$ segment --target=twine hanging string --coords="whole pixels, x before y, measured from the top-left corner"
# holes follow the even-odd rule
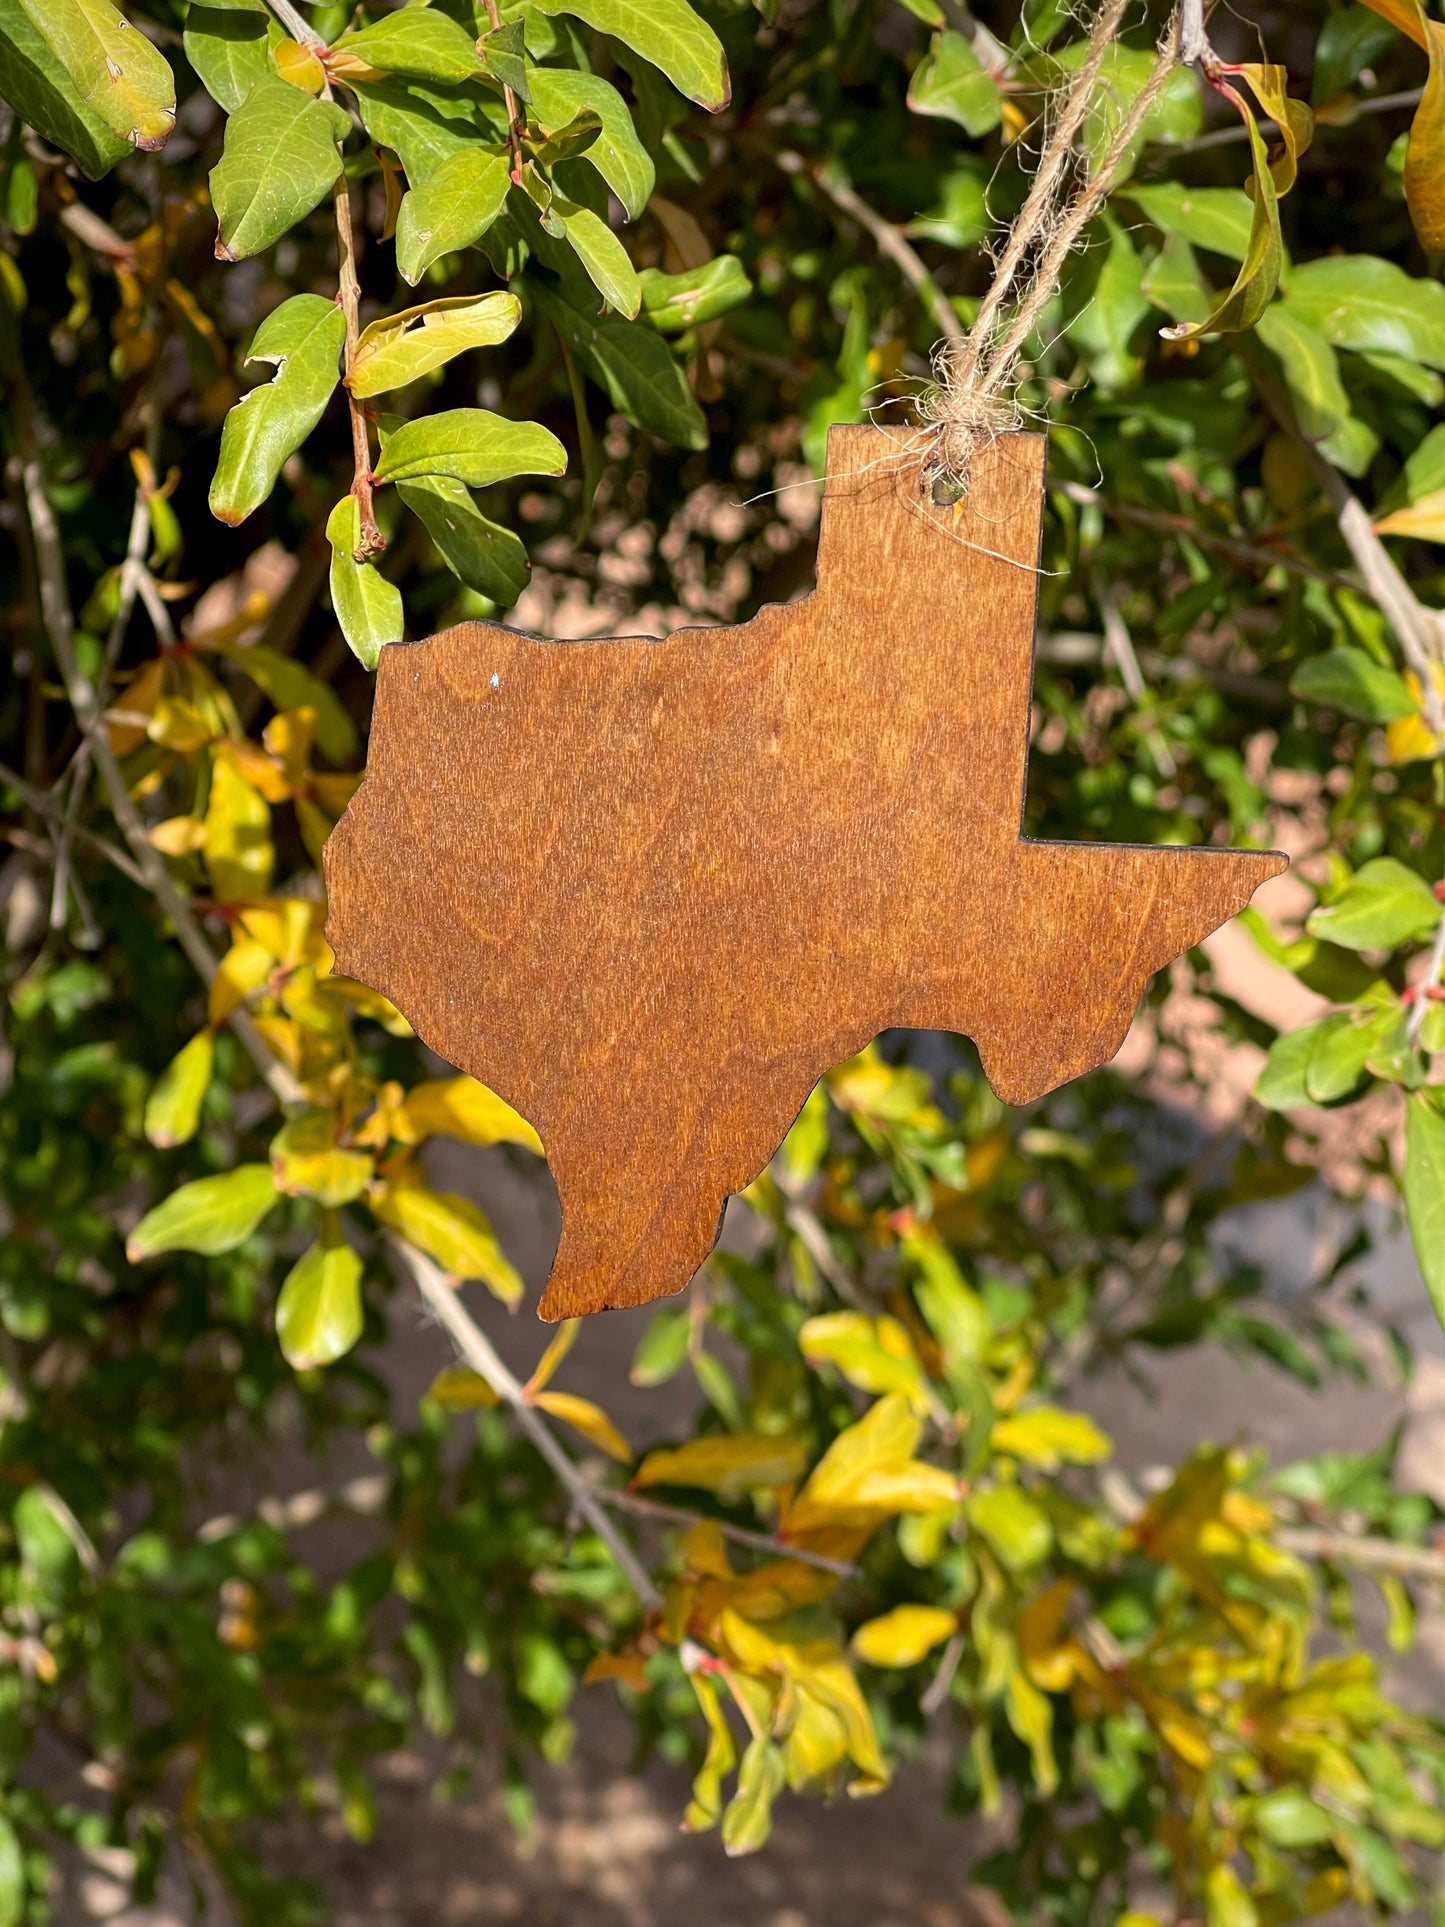
[[[1098,78],[1132,0],[1103,0],[1090,31],[1087,55],[1067,89],[1050,128],[1028,194],[997,261],[994,277],[966,339],[939,343],[933,355],[934,381],[915,403],[920,426],[911,439],[935,498],[955,499],[966,490],[970,463],[977,450],[1004,432],[1022,426],[1023,414],[1017,398],[1019,358],[1084,230],[1104,202],[1145,119],[1180,60],[1181,18],[1176,7],[1148,77],[1122,118],[1111,142],[1097,162],[1077,152],[1077,140],[1093,102]]]

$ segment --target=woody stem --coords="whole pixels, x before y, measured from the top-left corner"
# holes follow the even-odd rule
[[[351,492],[357,503],[359,518],[359,542],[354,552],[356,561],[365,562],[381,552],[387,544],[376,523],[374,513],[369,434],[363,403],[348,389],[348,402],[353,448],[354,470]],[[345,322],[345,360],[348,379],[355,362],[359,333],[359,285],[356,272],[355,245],[348,183],[343,169],[337,181],[334,197],[338,238],[339,276],[339,299]]]
[[[508,125],[508,140],[512,155],[511,178],[516,185],[522,185],[521,121],[516,96],[511,88],[504,83],[503,89]],[[485,0],[491,31],[498,31],[501,25],[498,0]]]

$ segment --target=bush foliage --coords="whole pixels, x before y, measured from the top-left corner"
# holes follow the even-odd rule
[[[330,970],[318,853],[361,776],[370,678],[380,647],[477,613],[549,624],[575,598],[622,625],[731,618],[805,587],[827,427],[878,406],[904,420],[944,317],[966,327],[990,275],[986,241],[1021,205],[1045,103],[1083,57],[1079,26],[1059,0],[709,0],[426,0],[401,9],[256,0],[0,0],[0,367],[6,384],[13,672],[0,699],[7,919],[0,1279],[0,1927],[48,1919],[52,1856],[68,1842],[120,1851],[142,1901],[167,1865],[226,1888],[248,1920],[309,1920],[325,1902],[266,1858],[264,1822],[292,1807],[372,1833],[371,1761],[422,1730],[499,1754],[519,1828],[536,1775],[568,1754],[592,1692],[617,1691],[646,1747],[693,1766],[685,1820],[737,1854],[763,1846],[779,1797],[880,1793],[933,1727],[949,1734],[958,1811],[1009,1815],[1008,1845],[975,1870],[1021,1920],[1183,1919],[1266,1927],[1354,1901],[1394,1916],[1438,1901],[1445,1730],[1393,1703],[1354,1615],[1377,1592],[1400,1648],[1440,1567],[1435,1506],[1394,1488],[1393,1447],[1281,1466],[1209,1440],[1143,1491],[1080,1403],[1091,1372],[1209,1339],[1316,1384],[1365,1369],[1345,1268],[1364,1246],[1363,1184],[1399,1186],[1429,1293],[1445,1302],[1444,672],[1435,545],[1445,540],[1442,35],[1420,0],[1271,7],[1173,75],[1029,346],[1022,400],[1051,435],[1028,829],[1056,837],[1188,843],[1290,836],[1316,902],[1298,929],[1245,917],[1263,956],[1321,998],[1317,1021],[1277,1036],[1196,953],[1150,991],[1135,1070],[1101,1072],[1022,1114],[997,1104],[963,1043],[943,1055],[891,1037],[827,1076],[745,1203],[748,1226],[642,1337],[632,1381],[696,1380],[694,1432],[639,1458],[600,1403],[566,1388],[576,1326],[562,1327],[519,1387],[467,1316],[419,1407],[400,1405],[377,1368],[390,1321],[415,1303],[524,1296],[516,1266],[475,1204],[432,1186],[426,1147],[438,1135],[504,1148],[520,1183],[540,1178],[531,1125],[469,1079],[439,1075],[386,1000]],[[305,1507],[215,1508],[297,1416],[312,1442],[362,1438],[374,1469],[324,1502],[365,1516],[364,1554],[337,1576],[308,1557]],[[1308,1185],[1326,1154],[1353,1234],[1300,1298],[1279,1302],[1220,1234],[1234,1211]],[[1158,19],[1134,22],[1110,51],[1081,146],[1099,154],[1150,72]],[[1259,1081],[1221,1132],[1180,1125],[1211,1072],[1179,993]],[[481,1730],[464,1675],[491,1675],[500,1719]]]

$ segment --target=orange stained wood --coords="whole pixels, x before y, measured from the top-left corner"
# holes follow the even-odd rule
[[[1020,1105],[1107,1061],[1120,1046],[1148,977],[1235,913],[1286,860],[1276,853],[1036,842],[1021,838],[1042,501],[1043,437],[1009,434],[977,456],[962,513],[932,507],[895,436],[867,426],[832,429],[815,593],[733,628],[685,629],[666,638],[552,642],[477,621],[381,654],[367,776],[325,850],[330,936],[340,969],[389,996],[429,1045],[506,1098],[538,1128],[561,1197],[562,1236],[539,1312],[546,1319],[641,1303],[682,1289],[714,1245],[725,1200],[763,1170],[819,1077],[890,1026],[942,1028],[971,1036],[998,1097]]]

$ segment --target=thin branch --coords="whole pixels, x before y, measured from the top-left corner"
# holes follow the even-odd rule
[[[701,1523],[714,1524],[725,1538],[777,1557],[808,1565],[843,1579],[861,1577],[861,1568],[849,1561],[834,1559],[794,1545],[776,1536],[705,1517],[687,1509],[644,1497],[631,1491],[593,1486],[595,1494],[604,1504],[645,1517],[652,1517],[688,1527]]]
[[[392,1244],[410,1272],[424,1301],[447,1330],[459,1354],[512,1410],[520,1426],[555,1473],[574,1506],[604,1542],[646,1609],[653,1611],[661,1608],[662,1597],[607,1513],[599,1492],[584,1476],[550,1430],[540,1412],[528,1401],[524,1390],[467,1311],[457,1291],[433,1261],[402,1238],[392,1238]]]
[[[1282,1548],[1303,1557],[1356,1566],[1366,1570],[1390,1572],[1445,1583],[1445,1551],[1398,1544],[1386,1539],[1352,1535],[1344,1532],[1298,1527],[1283,1527],[1274,1534],[1274,1541]]]
[[[273,12],[291,37],[300,44],[316,51],[324,49],[326,45],[324,40],[299,13],[289,0],[266,0]]]
[[[503,86],[504,101],[508,125],[508,140],[512,155],[511,179],[516,186],[523,186],[523,166],[521,142],[521,120],[516,94],[505,82]],[[495,32],[500,31],[501,24],[498,0],[484,0],[490,22],[490,31]]]
[[[354,552],[356,561],[367,562],[387,546],[375,520],[368,426],[363,402],[350,390],[349,379],[355,363],[359,336],[359,285],[356,272],[355,243],[348,184],[343,165],[334,193],[338,245],[339,299],[345,321],[345,359],[348,405],[352,438],[354,474],[351,491],[358,505],[360,539]]]
[[[1373,527],[1368,512],[1315,441],[1303,431],[1289,395],[1250,351],[1236,340],[1233,348],[1249,372],[1265,408],[1303,453],[1364,579],[1365,589],[1387,619],[1421,685],[1423,709],[1434,737],[1445,740],[1445,711],[1435,673],[1443,652],[1441,616],[1422,605]]]
[[[836,167],[810,163],[792,150],[780,150],[774,156],[779,167],[791,176],[810,178],[841,211],[859,223],[869,234],[882,254],[894,264],[914,288],[942,334],[961,345],[967,338],[967,332],[948,298],[900,228],[885,219],[856,193]]]
[[[6,764],[0,761],[0,784],[15,790],[27,807],[58,824],[68,821],[66,810],[50,792],[31,784]],[[143,888],[148,887],[140,869],[119,847],[79,823],[70,823],[73,833],[91,845],[134,883]]]
[[[1418,105],[1423,96],[1424,88],[1415,88],[1378,96],[1355,103],[1355,112],[1351,121],[1316,119],[1316,127],[1349,126],[1360,117]],[[1185,142],[1171,150],[1177,157],[1246,140],[1249,136],[1248,129],[1241,120]],[[1260,130],[1277,129],[1277,123],[1265,118],[1259,122]]]
[[[111,807],[149,892],[175,926],[177,938],[191,963],[209,986],[219,963],[193,912],[173,882],[159,852],[151,844],[140,811],[131,796],[110,741],[103,711],[93,687],[80,667],[74,648],[74,624],[67,586],[63,547],[47,491],[30,390],[19,373],[11,383],[12,414],[19,451],[22,485],[35,553],[42,618],[74,711],[109,798]],[[298,1103],[303,1094],[295,1078],[273,1055],[248,1013],[238,1009],[228,1021],[281,1103]]]

